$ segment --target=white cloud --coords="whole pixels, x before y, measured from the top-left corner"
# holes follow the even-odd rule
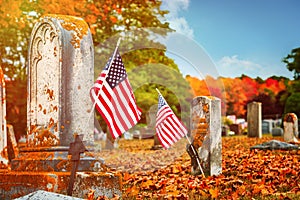
[[[230,56],[226,56],[222,58],[221,59],[221,60],[217,62],[217,68],[220,75],[226,77],[238,77],[242,75],[243,74],[247,75],[251,77],[257,77],[258,74],[264,74],[263,70],[262,72],[262,67],[261,65],[248,60],[245,60],[239,59],[237,55],[236,55],[229,57]]]
[[[192,28],[189,25],[185,18],[180,16],[180,11],[185,10],[187,10],[189,6],[190,0],[163,0],[162,10],[163,9],[167,10],[170,12],[167,16],[166,14],[166,20],[170,23],[170,27],[178,32],[178,33],[186,35],[187,37],[194,38],[194,32]]]
[[[163,0],[164,7],[165,6],[166,6],[172,15],[178,15],[178,13],[181,9],[186,10],[187,10],[190,2],[189,0]]]

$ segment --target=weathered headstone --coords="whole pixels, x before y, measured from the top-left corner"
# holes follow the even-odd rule
[[[294,113],[287,113],[284,117],[283,125],[284,127],[284,141],[287,142],[298,142],[297,138],[298,136],[298,122],[297,115]]]
[[[248,131],[248,137],[256,137],[261,138],[262,136],[262,114],[261,105],[263,105],[259,102],[252,102],[247,105],[247,113]]]
[[[222,171],[222,155],[221,151],[222,147],[221,118],[221,102],[219,98],[213,97],[200,96],[193,99],[191,106],[191,128],[192,144],[198,152],[199,157],[201,160],[202,167],[205,174],[212,176],[213,175],[219,175]],[[200,174],[201,171],[199,167],[196,168],[192,166],[192,174]]]
[[[151,106],[146,116],[147,126],[146,132],[149,133],[150,137],[152,134],[154,137],[154,143],[152,147],[153,151],[154,150],[162,149],[163,148],[156,133],[156,118],[158,105],[156,104]]]
[[[57,15],[46,15],[35,25],[32,31],[29,47],[28,66],[28,92],[27,117],[28,139],[29,144],[33,147],[40,146],[68,146],[73,140],[74,134],[83,134],[86,145],[92,145],[94,141],[93,130],[94,132],[94,120],[88,120],[92,107],[92,102],[90,98],[89,92],[94,80],[94,54],[92,37],[86,22],[80,18],[71,16]]]
[[[1,129],[0,138],[0,168],[5,167],[8,163],[7,143],[7,138],[6,119],[6,101],[5,84],[4,75],[1,67],[0,69],[0,100],[1,98],[0,107],[0,125]]]
[[[9,162],[10,162],[19,155],[19,150],[17,142],[15,136],[13,126],[11,124],[7,124],[7,150]]]
[[[146,132],[150,133],[149,134],[149,136],[154,135],[156,130],[155,131],[156,121],[156,117],[158,105],[156,104],[154,105],[152,105],[148,111],[146,117],[147,128]]]
[[[229,131],[230,131],[230,129],[228,125],[223,125],[222,128],[222,136],[227,136]]]

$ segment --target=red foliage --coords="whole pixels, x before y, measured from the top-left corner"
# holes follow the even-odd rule
[[[244,117],[246,110],[246,104],[253,99],[261,94],[271,95],[271,100],[275,101],[276,98],[273,98],[280,92],[286,90],[286,86],[283,78],[279,81],[272,78],[268,78],[262,83],[258,81],[247,76],[244,76],[240,78],[221,78],[215,79],[212,77],[207,76],[204,80],[200,80],[194,77],[187,76],[186,79],[189,82],[195,96],[215,96],[220,98],[223,102],[222,106],[222,113],[227,114],[234,114],[239,117]],[[274,104],[275,102],[270,102],[270,104]],[[227,113],[223,112],[225,109]]]

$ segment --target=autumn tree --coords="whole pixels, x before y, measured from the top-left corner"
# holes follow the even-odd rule
[[[191,91],[194,95],[195,96],[210,96],[210,93],[206,83],[205,80],[201,80],[195,77],[193,77],[189,75],[188,76],[187,74],[186,79],[189,83],[191,87],[192,91]]]
[[[17,81],[15,91],[19,91],[17,86],[26,85],[26,63],[29,40],[32,28],[39,18],[44,15],[51,14],[71,15],[83,18],[89,26],[92,34],[95,48],[95,76],[97,76],[104,67],[115,46],[116,42],[119,37],[123,38],[119,49],[124,61],[126,67],[129,71],[141,66],[151,63],[157,63],[163,60],[164,65],[178,72],[179,72],[177,65],[165,55],[166,47],[158,42],[156,38],[167,35],[171,30],[168,23],[164,21],[164,16],[168,11],[159,9],[163,1],[159,0],[104,0],[100,1],[74,0],[67,0],[63,1],[55,0],[46,0],[36,1],[19,0],[15,1],[2,1],[0,9],[0,49],[1,57],[0,61],[5,75],[7,79]],[[9,112],[8,121],[16,117],[20,117],[26,120],[26,111],[16,116]],[[12,107],[13,100],[10,96],[7,100],[8,107]],[[23,102],[19,105],[26,105],[26,98],[19,98]],[[138,91],[143,94],[147,94],[147,88]],[[167,90],[164,86],[161,91]],[[179,77],[184,83],[185,79]],[[149,108],[141,108],[146,110]]]

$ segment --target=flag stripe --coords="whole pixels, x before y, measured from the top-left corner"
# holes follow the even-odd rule
[[[121,130],[119,125],[117,124],[120,124],[119,121],[118,121],[114,118],[115,112],[113,107],[112,104],[109,99],[111,99],[110,93],[108,91],[105,82],[101,92],[100,91],[100,95],[102,98],[97,99],[97,104],[96,104],[99,109],[97,109],[105,120],[107,124],[110,124],[109,128],[111,133],[115,137],[122,134],[122,130]]]
[[[160,111],[157,117],[157,121],[156,123],[158,124],[165,120],[167,118],[171,115],[172,115],[172,110],[169,109],[168,106],[164,106],[161,111],[161,113]]]
[[[187,130],[186,128],[182,123],[176,116],[160,94],[159,95],[159,99],[158,110],[156,120],[156,130],[159,140],[164,148],[169,148],[170,146],[178,141],[187,134]]]
[[[122,135],[126,131],[132,127],[140,120],[141,116],[141,110],[136,104],[135,98],[132,91],[123,62],[119,53],[116,48],[116,55],[108,61],[105,68],[98,77],[93,86],[90,92],[92,99],[95,103],[96,108],[103,118],[107,124],[109,128],[111,134],[114,139]]]
[[[134,121],[135,116],[131,114],[136,112],[133,111],[135,110],[132,106],[130,100],[130,96],[128,96],[127,92],[124,87],[124,83],[126,86],[127,79],[121,83],[118,88],[118,89],[119,96],[122,96],[122,98],[119,97],[119,102],[123,103],[122,104],[122,110],[126,116],[125,119],[127,119],[127,127],[130,127],[130,125],[135,123],[135,119]]]
[[[172,146],[170,145],[174,143],[173,142],[167,135],[162,127],[161,126],[157,128],[158,135],[161,140],[162,142],[163,140],[163,143],[166,143],[161,145],[165,146]]]
[[[104,98],[107,97],[107,98],[105,101],[105,105],[107,105],[108,106],[104,108],[112,111],[110,116],[113,122],[113,123],[110,124],[110,126],[116,126],[119,130],[115,133],[111,133],[115,136],[119,136],[123,134],[121,133],[126,132],[123,130],[125,130],[123,125],[118,116],[120,115],[116,112],[116,107],[114,106],[114,102],[115,98],[113,98],[114,93],[111,88],[106,81],[105,83],[104,81],[104,89],[105,95],[103,96]]]
[[[177,128],[175,128],[177,127],[173,125],[176,125],[171,123],[175,122],[171,120],[173,120],[171,116],[170,118],[166,120],[166,127],[168,127],[169,132],[170,130],[170,135],[173,137],[174,141],[175,142],[179,140],[181,138],[179,134],[177,134],[178,132]]]
[[[160,142],[164,148],[169,148],[170,146],[170,144],[166,142],[165,141],[162,137],[161,134],[158,134],[158,138]]]
[[[134,97],[133,92],[128,89],[132,87],[131,86],[128,80],[127,78],[124,83],[126,84],[126,88],[124,85],[124,91],[126,91],[127,96],[130,97],[128,102],[130,102],[131,108],[131,110],[134,115],[134,120],[136,124],[139,119],[140,119],[140,115],[142,114],[140,108],[137,107]]]

